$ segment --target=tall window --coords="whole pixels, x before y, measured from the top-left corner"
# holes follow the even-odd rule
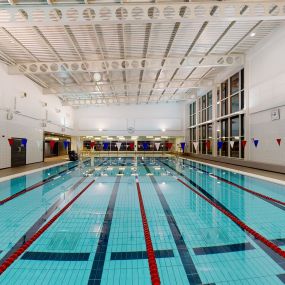
[[[244,109],[244,70],[242,69],[223,82],[218,86],[217,99],[217,114],[218,118],[222,117],[227,115],[227,118],[218,120],[217,135],[217,140],[221,142],[220,147],[222,145],[218,151],[218,155],[225,156],[240,158],[244,158],[244,151],[241,145],[241,142],[244,138],[244,114],[236,114]]]
[[[199,123],[207,122],[208,121],[212,119],[212,91],[209,91],[208,93],[199,98]]]
[[[192,153],[196,153],[195,147],[194,147],[193,143],[196,142],[196,128],[194,127],[195,128],[190,128],[190,142],[189,140],[190,152]]]
[[[194,103],[190,104],[189,109],[190,107],[190,126],[195,126],[196,124],[196,102],[192,102]]]

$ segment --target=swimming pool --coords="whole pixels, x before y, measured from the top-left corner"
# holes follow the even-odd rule
[[[78,163],[69,163],[9,180],[0,183],[0,258],[1,267],[0,284],[114,284],[118,285],[143,284],[285,284],[285,186],[187,160],[168,157],[160,158],[97,158]]]

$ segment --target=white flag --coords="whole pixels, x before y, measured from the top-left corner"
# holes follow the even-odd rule
[[[196,151],[198,147],[198,142],[193,142],[193,144]]]
[[[156,150],[158,151],[160,146],[160,143],[155,143]]]
[[[230,145],[232,149],[233,148],[235,141],[230,141]]]
[[[121,142],[117,142],[116,145],[118,150],[120,150],[120,149],[122,143]]]

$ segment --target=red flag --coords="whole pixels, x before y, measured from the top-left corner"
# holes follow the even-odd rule
[[[168,143],[167,141],[166,146],[169,151],[172,147],[173,143],[169,142]]]
[[[277,142],[280,147],[281,142],[281,138],[279,138],[275,140],[277,141]]]
[[[246,140],[242,140],[241,142],[243,149],[246,145],[247,141]]]
[[[50,147],[52,151],[53,150],[55,143],[55,142],[56,141],[52,140],[48,143],[50,143]]]
[[[211,148],[211,143],[209,139],[207,142],[206,140],[206,146],[209,151]]]
[[[129,144],[130,150],[134,150],[134,143],[130,142],[132,143]]]
[[[10,146],[12,146],[14,142],[14,139],[13,138],[9,138],[8,141]]]

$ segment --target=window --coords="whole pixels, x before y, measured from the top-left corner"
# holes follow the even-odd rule
[[[192,102],[194,103],[190,104],[189,109],[190,107],[190,126],[195,126],[196,124],[196,102]]]
[[[193,109],[194,105],[190,106],[190,151],[194,153],[209,154],[213,154],[213,149],[217,148],[216,144],[213,148],[213,142],[217,142],[218,146],[217,155],[231,157],[240,158],[244,158],[244,149],[242,146],[242,142],[244,139],[244,109],[245,105],[244,92],[244,70],[242,69],[223,82],[217,85],[216,94],[216,98],[213,98],[213,93],[210,91],[204,94],[196,100],[195,110]],[[196,152],[192,142],[198,142],[198,147]],[[213,101],[217,103],[213,107]]]

